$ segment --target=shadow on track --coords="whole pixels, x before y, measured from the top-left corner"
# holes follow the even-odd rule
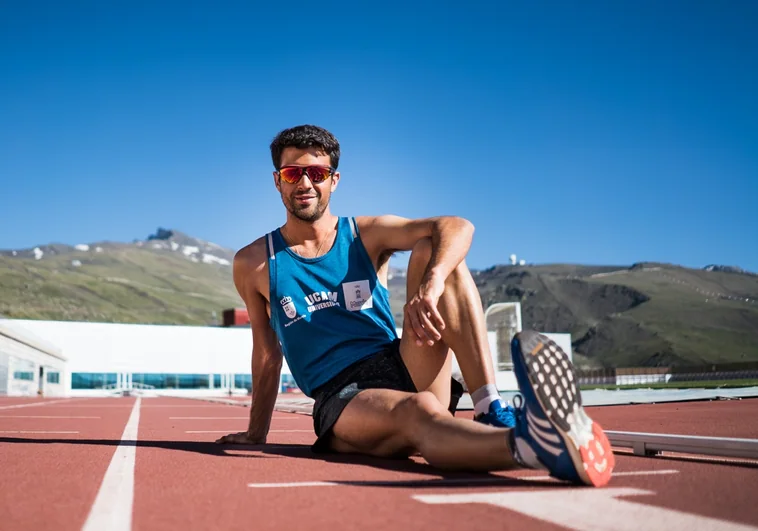
[[[424,475],[429,477],[407,480],[341,480],[327,481],[334,484],[350,486],[407,488],[496,487],[547,487],[554,488],[564,486],[564,484],[551,481],[533,481],[482,472],[458,472],[442,471],[424,462],[420,462],[412,458],[382,458],[353,454],[327,454],[313,453],[309,444],[225,445],[213,442],[195,441],[177,441],[94,439],[28,438],[0,437],[0,444],[54,445],[58,444],[73,445],[111,446],[115,448],[120,445],[162,449],[170,451],[182,451],[227,458],[263,459],[281,457],[321,461],[334,464],[358,466],[391,471]]]

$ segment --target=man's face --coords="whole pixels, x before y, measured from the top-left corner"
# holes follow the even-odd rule
[[[339,172],[335,172],[331,177],[320,183],[313,183],[306,172],[297,183],[293,184],[288,183],[281,179],[278,172],[274,172],[274,178],[275,184],[280,193],[284,205],[291,214],[304,221],[312,222],[320,219],[328,207],[331,194],[336,188],[340,177]],[[286,147],[282,154],[280,167],[291,166],[319,166],[330,167],[330,157],[314,148],[299,149],[292,147]]]

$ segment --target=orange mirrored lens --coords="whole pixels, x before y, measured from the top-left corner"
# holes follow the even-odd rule
[[[292,166],[282,167],[279,171],[282,180],[290,184],[294,184],[300,181],[304,173],[308,173],[307,174],[312,183],[320,183],[328,179],[331,174],[331,168],[322,166],[308,166],[306,167]]]
[[[303,172],[304,168],[298,167],[282,167],[279,172],[281,179],[288,183],[293,184],[297,182],[301,179]]]
[[[321,166],[311,166],[307,168],[307,173],[311,181],[315,183],[319,183],[325,181],[329,177],[331,172],[330,168]]]

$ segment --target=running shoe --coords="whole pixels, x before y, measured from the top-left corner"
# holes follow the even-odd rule
[[[504,406],[500,400],[494,400],[489,407],[489,411],[475,416],[474,420],[481,423],[497,427],[506,428],[512,428],[516,426],[515,409],[509,404]]]
[[[593,421],[584,411],[574,368],[568,357],[555,342],[544,335],[534,331],[522,331],[514,336],[511,346],[514,371],[524,400],[516,408],[516,425],[511,439],[514,458],[523,466],[546,469],[553,477],[571,482],[599,487],[609,483],[615,463],[615,459],[609,441],[599,424]]]

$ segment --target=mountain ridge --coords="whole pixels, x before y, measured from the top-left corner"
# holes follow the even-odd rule
[[[523,327],[571,334],[575,358],[580,365],[603,367],[677,365],[758,360],[758,276],[734,266],[708,265],[700,269],[655,262],[641,262],[628,265],[536,264],[499,264],[471,272],[485,308],[497,302],[521,302]],[[233,285],[231,267],[234,251],[175,230],[160,228],[143,240],[69,245],[54,243],[23,250],[0,250],[0,314],[13,318],[168,324],[218,325],[223,309],[244,306]],[[389,282],[392,310],[399,328],[402,324],[407,279],[404,268],[392,267]]]
[[[216,263],[229,266],[233,259],[235,251],[213,243],[190,236],[178,230],[159,227],[155,233],[150,235],[144,240],[135,239],[130,242],[120,242],[108,240],[74,245],[59,243],[51,243],[23,249],[0,249],[0,256],[41,259],[46,255],[58,256],[78,252],[91,252],[101,253],[106,249],[129,248],[133,246],[140,247],[148,246],[153,249],[168,250],[175,252],[179,251],[191,261],[203,261],[207,263]]]

